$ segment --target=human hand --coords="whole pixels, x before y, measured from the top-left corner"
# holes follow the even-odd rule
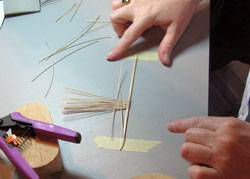
[[[177,133],[185,133],[185,139],[186,143],[183,144],[180,152],[183,158],[193,163],[188,169],[188,173],[191,179],[237,179],[247,179],[250,175],[250,124],[233,117],[191,117],[173,121],[168,124],[168,130]]]
[[[133,42],[137,40],[142,33],[151,26],[156,25],[161,26],[166,32],[166,33],[159,47],[158,52],[159,57],[162,63],[166,65],[170,65],[170,56],[173,48],[180,37],[189,23],[194,12],[201,1],[202,0],[133,0],[127,5],[123,6],[120,0],[113,0],[112,5],[112,11],[110,15],[111,20],[113,28],[117,34],[121,38],[116,45],[112,50],[107,56],[107,60],[113,60],[117,59],[131,46]]]

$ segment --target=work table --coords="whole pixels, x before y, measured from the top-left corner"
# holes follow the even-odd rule
[[[173,134],[167,131],[166,125],[169,121],[185,117],[200,115],[207,115],[208,109],[209,44],[209,9],[195,15],[191,23],[176,46],[173,53],[173,63],[171,67],[163,66],[160,61],[138,60],[127,133],[127,137],[133,139],[155,140],[163,142],[147,152],[135,152],[99,149],[93,140],[94,136],[111,136],[111,123],[112,113],[74,119],[70,116],[62,113],[63,98],[72,95],[65,93],[64,88],[71,88],[103,96],[115,98],[116,96],[118,78],[121,62],[123,66],[124,81],[122,85],[122,95],[125,100],[128,94],[133,61],[125,58],[115,62],[106,61],[106,55],[117,42],[118,38],[110,25],[104,27],[86,35],[85,40],[108,36],[112,38],[102,40],[73,54],[54,66],[54,78],[49,94],[45,97],[50,84],[53,72],[52,68],[33,82],[30,81],[46,67],[64,55],[56,57],[43,63],[38,63],[44,56],[48,55],[77,34],[88,25],[88,21],[93,21],[100,15],[100,21],[109,21],[109,14],[111,10],[111,1],[90,0],[92,1],[84,1],[71,23],[69,22],[70,16],[65,16],[59,22],[54,21],[73,5],[71,1],[63,1],[49,6],[41,7],[42,12],[6,18],[0,32],[0,47],[1,51],[0,70],[0,116],[4,116],[23,105],[36,102],[43,104],[48,107],[54,124],[62,126],[82,133],[82,144],[77,144],[59,141],[64,170],[57,178],[96,178],[100,179],[131,178],[142,174],[159,173],[183,179],[188,178],[187,171],[189,164],[180,156],[179,151],[184,139],[184,134]],[[156,52],[163,32],[155,27],[150,29],[137,41],[136,50]],[[121,137],[120,128],[120,118],[117,114],[115,122],[115,137]],[[1,153],[0,160],[8,160]],[[97,28],[102,24],[96,24]]]

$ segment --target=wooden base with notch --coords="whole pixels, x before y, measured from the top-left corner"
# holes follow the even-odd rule
[[[41,138],[37,137],[33,138],[29,138],[26,140],[21,140],[20,148],[20,152],[30,165],[36,172],[39,176],[39,177],[43,177],[52,175],[62,171],[62,164],[60,152],[59,147],[57,140],[58,139],[53,139],[45,137]],[[33,103],[21,107],[16,110],[16,112],[19,112],[24,116],[33,120],[36,120],[49,123],[53,123],[48,109],[44,105],[37,103]]]

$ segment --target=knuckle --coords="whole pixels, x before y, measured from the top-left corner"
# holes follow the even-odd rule
[[[182,157],[187,158],[188,157],[190,152],[190,148],[188,144],[189,143],[184,143],[181,148],[181,149],[180,153]]]
[[[219,173],[224,173],[230,171],[230,167],[229,163],[232,163],[233,162],[231,157],[232,156],[224,155],[220,157],[220,159],[216,165],[217,165],[217,167],[221,172]]]
[[[219,138],[219,142],[223,147],[224,149],[228,151],[233,148],[235,147],[235,143],[237,143],[237,141],[236,137],[229,135],[225,135]]]
[[[177,25],[173,25],[173,26],[170,33],[171,33],[176,36],[179,36],[183,33],[184,29],[185,28],[181,28],[181,27]]]
[[[135,38],[136,37],[132,34],[134,33],[130,33],[129,30],[127,30],[122,37],[122,41],[123,43],[128,44],[130,45],[132,40],[130,40]]]
[[[135,18],[139,20],[140,19],[154,20],[152,19],[156,16],[155,15],[152,11],[152,7],[147,7],[149,6],[145,7],[144,6],[144,10],[137,13],[136,12]]]
[[[167,51],[172,51],[173,45],[172,44],[168,42],[169,43],[164,42],[166,43],[162,43],[162,48],[167,49]]]
[[[200,170],[202,169],[200,168],[189,167],[188,172],[188,173],[190,177],[190,178],[195,179],[204,179],[205,178],[205,174],[204,171]]]
[[[226,167],[227,168],[228,165],[231,161],[231,157],[227,155],[226,155],[222,157],[221,158],[221,163],[220,161],[221,165],[221,167],[224,171]]]
[[[127,43],[128,44],[134,43],[132,42],[134,41],[138,38],[139,34],[136,34],[138,33],[133,30],[135,29],[129,28],[128,28],[124,34],[123,37],[123,41]]]
[[[110,15],[110,20],[113,22],[115,20],[115,16],[114,12],[111,12]]]
[[[241,128],[241,121],[238,119],[230,118],[223,124],[223,128],[222,129],[223,135],[219,136],[219,139],[222,144],[229,147],[233,147],[241,138],[241,132],[240,134]]]
[[[144,29],[153,25],[153,17],[149,14],[142,14],[144,15],[136,16],[134,17],[133,21],[139,24],[141,24],[141,25],[143,28]]]
[[[240,123],[239,119],[236,119],[232,117],[230,117],[230,119],[229,117],[225,123],[225,127],[229,129],[237,129],[239,127],[239,123]]]
[[[206,160],[204,160],[208,163],[213,163],[215,161],[215,157],[214,154],[210,153],[209,153],[204,156],[206,156]]]
[[[121,2],[119,1],[114,0],[113,2],[112,0],[112,9],[114,10],[122,6]]]
[[[185,141],[189,141],[192,136],[193,133],[192,130],[193,132],[192,128],[190,128],[185,132],[184,139],[185,137]]]
[[[116,8],[116,4],[117,5],[116,1],[112,1],[112,8]]]
[[[194,127],[198,127],[200,123],[200,118],[197,116],[195,116],[193,120],[191,125]]]
[[[143,20],[149,24],[151,24],[151,26],[154,21],[154,17],[150,14],[146,13],[148,14],[145,14]]]

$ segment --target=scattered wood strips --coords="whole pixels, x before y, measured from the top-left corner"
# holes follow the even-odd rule
[[[42,7],[54,4],[59,2],[63,0],[44,0],[42,1],[41,1],[40,5],[41,3],[41,7]]]
[[[53,60],[52,64],[48,66],[34,77],[31,81],[32,82],[33,82],[43,74],[49,70],[49,69],[53,68],[53,73],[51,82],[48,90],[45,96],[46,97],[47,96],[49,92],[53,81],[54,75],[54,66],[58,63],[62,61],[73,54],[87,47],[99,42],[101,40],[112,38],[111,36],[101,37],[83,41],[80,41],[85,35],[99,29],[104,27],[109,24],[105,24],[101,26],[94,28],[93,28],[96,23],[99,20],[100,16],[100,15],[90,24],[89,24],[75,36],[70,40],[65,43],[56,50],[43,58],[39,61],[39,63],[48,61],[51,58],[63,52],[64,52],[68,53],[56,61]]]

